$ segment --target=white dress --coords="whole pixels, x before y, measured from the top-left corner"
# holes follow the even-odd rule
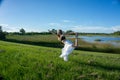
[[[72,51],[76,48],[72,46],[74,44],[69,40],[65,40],[64,44],[64,48],[62,48],[62,54],[59,56],[62,58],[64,58],[64,61],[68,61],[68,56],[71,52],[72,54]]]

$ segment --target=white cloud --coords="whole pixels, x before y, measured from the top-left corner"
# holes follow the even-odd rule
[[[15,32],[19,31],[19,28],[11,26],[10,26],[7,24],[0,24],[0,26],[2,26],[3,31],[11,32]]]
[[[42,29],[40,28],[31,27],[27,26],[18,27],[17,25],[17,27],[12,25],[4,24],[0,24],[1,27],[2,25],[2,29],[3,31],[12,32],[20,32],[18,31],[22,28],[25,29],[26,32],[43,32],[47,30],[43,28]],[[40,27],[41,27],[41,26],[40,25]]]
[[[62,20],[62,22],[67,23],[72,22],[69,20]]]
[[[80,32],[91,33],[112,33],[116,31],[120,31],[120,26],[111,26],[113,27],[105,26],[89,26],[77,25],[75,26],[73,25],[66,24],[62,23],[64,24],[60,23],[62,24],[58,23],[49,23],[50,26],[55,29],[61,29],[68,30],[72,30],[76,32]],[[66,19],[64,22],[68,22]]]
[[[94,33],[109,33],[113,32],[113,27],[109,27],[97,26],[85,26],[80,25],[76,26],[73,26],[71,29],[76,32],[81,32]]]
[[[54,26],[60,26],[60,24],[58,23],[50,23],[47,25]]]
[[[111,28],[114,30],[112,31],[120,31],[120,26],[115,26]]]
[[[9,26],[7,25],[9,24],[0,24],[0,26],[5,27]]]
[[[62,29],[65,25],[61,23],[49,23],[48,26],[49,29]]]

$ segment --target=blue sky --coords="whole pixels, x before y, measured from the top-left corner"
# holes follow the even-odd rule
[[[72,30],[76,32],[82,32],[105,33],[109,33],[120,30],[120,0],[3,0],[0,6],[0,25],[3,26],[3,30],[6,31],[11,32],[15,32],[19,31],[19,29],[23,28],[28,32],[32,32],[30,31],[37,32],[46,31],[49,29],[61,29],[65,31],[68,30]]]

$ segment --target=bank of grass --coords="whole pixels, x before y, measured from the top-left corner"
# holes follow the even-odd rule
[[[59,57],[61,51],[62,50],[58,48],[54,48],[38,46],[27,45],[23,44],[15,43],[0,41],[0,80],[119,80],[120,78],[120,55],[118,54],[108,54],[100,52],[98,52],[78,51],[74,50],[72,54],[69,57],[69,61],[67,62],[65,62],[60,58]]]
[[[63,46],[64,45],[60,43],[57,39],[55,35],[8,35],[7,37],[7,41],[9,41],[21,43],[28,44],[37,45],[51,47],[62,48]],[[114,53],[118,53],[119,55],[120,51],[120,47],[114,47],[113,45],[104,43],[97,42],[91,43],[84,41],[81,39],[80,38],[78,42],[79,46],[77,49],[78,50],[90,51],[101,52]],[[69,38],[74,42],[75,39],[71,38],[73,39]]]
[[[64,46],[61,44],[60,43],[57,39],[55,35],[7,35],[6,39],[7,37],[6,41],[14,42],[28,44],[37,45],[42,46],[53,47],[57,47],[58,48]]]
[[[115,53],[120,54],[120,46],[116,47],[111,44],[107,43],[94,42],[92,43],[87,42],[80,39],[79,40],[79,44],[80,44],[78,48],[76,49],[81,50],[89,51],[102,52],[111,53]]]

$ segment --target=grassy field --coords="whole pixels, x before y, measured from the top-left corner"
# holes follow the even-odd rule
[[[53,47],[54,47],[60,48],[64,45],[62,44],[57,40],[56,36],[52,35],[7,35],[7,41],[10,41],[20,43],[29,44],[42,46]],[[77,48],[78,50],[91,51],[100,52],[115,53],[120,54],[120,47],[114,47],[114,46],[110,44],[100,43],[101,42],[92,43],[86,42],[81,39],[80,38],[78,42],[80,46]],[[75,39],[73,39],[69,38],[74,42]]]
[[[45,47],[39,46],[27,45],[23,44],[15,43],[0,41],[0,80],[42,80],[120,80],[120,54],[108,54],[100,52],[96,52],[80,51],[74,50],[72,54],[69,57],[69,61],[67,62],[65,62],[60,58],[59,57],[61,50],[62,49],[56,48]]]

